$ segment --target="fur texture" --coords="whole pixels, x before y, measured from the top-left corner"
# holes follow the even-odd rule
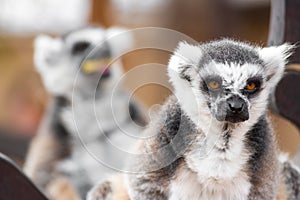
[[[101,182],[93,187],[93,189],[89,192],[87,196],[87,200],[130,200],[130,199],[127,192],[126,186],[124,182],[124,177],[121,175],[116,175],[112,177],[107,181]]]
[[[147,199],[190,199],[275,199],[279,185],[279,163],[277,157],[278,153],[273,133],[266,115],[268,97],[282,76],[287,58],[292,46],[285,44],[281,46],[262,48],[244,43],[228,40],[221,40],[195,46],[184,43],[180,43],[169,63],[169,76],[175,90],[175,96],[168,100],[160,113],[161,117],[151,123],[145,133],[146,135],[155,133],[155,137],[148,140],[141,141],[136,151],[147,155],[131,162],[131,169],[140,172],[136,175],[127,175],[126,181],[130,198],[134,200]]]
[[[129,94],[123,89],[116,86],[122,74],[121,64],[119,60],[107,61],[127,50],[132,44],[132,39],[129,33],[125,33],[122,28],[113,28],[106,30],[100,27],[89,27],[71,32],[61,37],[54,38],[44,35],[38,37],[35,41],[35,53],[34,57],[36,68],[40,74],[46,88],[53,98],[53,102],[46,114],[38,134],[31,147],[24,169],[27,174],[44,187],[50,184],[52,179],[67,179],[83,199],[88,189],[117,170],[122,169],[124,161],[132,145],[137,141],[125,133],[139,134],[145,121],[142,110],[135,100],[129,101]],[[98,60],[102,61],[95,65],[85,69],[87,62],[92,63]],[[48,145],[39,145],[44,138],[51,138]],[[99,63],[106,66],[98,68]]]
[[[287,155],[281,155],[279,158],[280,163],[281,177],[280,175],[281,180],[280,184],[281,184],[280,190],[279,197],[282,197],[282,199],[295,200],[300,199],[300,171],[299,166],[292,162]],[[300,154],[296,154],[297,157]]]

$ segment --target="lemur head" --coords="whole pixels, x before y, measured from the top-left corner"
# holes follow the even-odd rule
[[[55,38],[45,35],[38,36],[35,40],[34,45],[34,60],[36,69],[40,73],[46,89],[53,95],[70,95],[74,91],[80,93],[93,92],[97,90],[104,90],[111,91],[113,85],[118,80],[122,73],[119,61],[113,60],[117,57],[132,45],[132,39],[130,35],[121,28],[114,27],[109,29],[105,29],[100,27],[88,27],[73,31],[62,36]]]
[[[169,72],[170,80],[174,86],[176,95],[184,110],[195,123],[201,126],[208,125],[208,120],[213,120],[217,123],[242,123],[247,121],[253,123],[266,111],[267,103],[269,95],[282,76],[287,59],[293,46],[286,44],[279,46],[262,48],[244,43],[226,39],[196,46],[181,42],[178,46],[169,63]]]

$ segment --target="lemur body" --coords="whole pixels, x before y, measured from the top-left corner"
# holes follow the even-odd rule
[[[202,131],[195,129],[193,122],[185,115],[176,98],[171,98],[167,103],[163,112],[170,113],[176,112],[165,119],[170,127],[160,127],[159,134],[163,142],[155,141],[155,145],[152,145],[147,142],[147,146],[156,147],[157,151],[171,141],[178,134],[188,136],[182,145],[176,144],[176,147],[181,146],[182,149],[175,149],[179,152],[184,152],[182,156],[184,158],[179,158],[169,166],[157,171],[145,173],[142,175],[128,177],[129,192],[131,199],[238,199],[248,199],[248,194],[256,195],[260,195],[266,199],[273,199],[275,194],[268,191],[275,191],[278,181],[278,165],[276,157],[277,149],[273,143],[274,139],[269,129],[266,119],[262,117],[259,123],[255,125],[253,129],[242,134],[241,129],[233,130],[219,137],[211,134],[219,134],[225,131],[221,128],[218,132],[217,126],[215,132],[210,131],[212,138],[208,139]],[[184,131],[189,130],[188,135],[178,132],[180,126],[184,126]],[[140,170],[148,170],[144,166],[140,166]],[[258,151],[262,149],[265,151],[265,155]],[[145,150],[144,152],[153,151],[153,148]],[[253,187],[253,182],[258,183],[257,187]],[[147,196],[143,196],[146,188],[147,188]],[[163,131],[167,129],[172,131]]]
[[[90,27],[74,31],[60,38],[52,38],[48,36],[40,36],[35,41],[35,65],[42,78],[44,85],[53,98],[36,138],[31,146],[24,169],[27,174],[44,187],[48,187],[53,179],[61,176],[66,177],[83,198],[90,187],[113,173],[117,167],[121,168],[126,157],[120,152],[129,150],[136,140],[129,136],[125,133],[137,134],[143,129],[139,125],[145,122],[142,111],[134,100],[130,100],[129,94],[123,89],[116,86],[122,74],[121,63],[116,61],[108,68],[109,63],[108,59],[121,53],[130,47],[132,41],[128,33],[113,38],[109,38],[124,31],[116,28],[107,30],[99,27]],[[84,62],[93,62],[97,58],[100,62],[102,68],[91,69],[91,63],[85,69]],[[99,44],[95,53],[88,56],[88,52]],[[135,124],[131,119],[140,124]],[[114,144],[119,149],[115,150]]]
[[[179,121],[173,124],[168,122],[166,127],[160,127],[154,131],[158,134],[154,144],[160,148],[150,150],[158,151],[163,145],[160,139],[164,135],[172,141],[172,135],[180,133],[180,129],[177,130],[173,128],[190,125],[189,133],[183,128],[182,138],[188,134],[194,136],[183,151],[181,160],[175,168],[173,175],[165,174],[166,189],[151,188],[151,182],[157,182],[153,179],[158,171],[146,173],[142,176],[128,176],[129,194],[132,199],[234,199],[275,199],[278,185],[279,167],[277,156],[277,150],[273,134],[266,117],[266,108],[269,94],[282,75],[284,69],[287,46],[273,47],[262,49],[245,44],[228,40],[224,40],[196,46],[181,43],[169,62],[169,75],[175,89],[175,95],[178,99],[167,103],[167,109],[162,112],[169,113],[173,112],[174,106],[179,108],[175,113],[181,113],[179,118],[186,118],[187,125]],[[149,184],[146,191],[141,189],[141,184]]]
[[[214,199],[240,199],[255,199],[266,200],[275,199],[278,194],[280,182],[290,182],[289,178],[281,177],[283,170],[282,166],[287,162],[280,163],[278,159],[279,154],[272,129],[266,113],[267,104],[269,95],[283,75],[284,68],[292,46],[285,44],[281,46],[262,48],[244,43],[227,40],[222,40],[194,46],[181,42],[169,62],[169,76],[175,90],[175,94],[166,101],[157,118],[150,123],[144,135],[156,135],[150,139],[139,141],[135,152],[146,155],[130,162],[130,169],[138,174],[127,174],[125,180],[129,199],[134,200],[154,199],[161,200],[169,199],[173,200]],[[97,199],[97,191],[102,188],[100,184],[89,193],[89,199]],[[294,187],[300,187],[296,175]],[[296,168],[290,167],[287,171],[295,168],[294,174],[298,172]],[[110,191],[114,191],[112,185]]]

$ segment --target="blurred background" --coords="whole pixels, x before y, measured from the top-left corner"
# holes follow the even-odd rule
[[[24,159],[30,140],[35,134],[49,98],[43,86],[40,78],[33,66],[33,48],[32,43],[35,36],[41,33],[46,33],[54,36],[90,24],[100,24],[106,27],[115,26],[123,26],[128,28],[149,27],[147,26],[169,28],[185,34],[197,41],[202,42],[223,37],[227,37],[254,42],[261,45],[265,45],[268,37],[270,9],[270,0],[221,0],[217,1],[205,0],[154,0],[148,1],[130,0],[23,0],[0,0],[0,151],[10,156],[16,161],[21,164]],[[169,52],[151,49],[145,49],[126,54],[122,57],[125,72],[139,65],[150,63],[157,63],[166,65],[170,56]],[[271,113],[281,149],[293,153],[297,150],[300,140],[297,130],[292,124]],[[171,91],[165,87],[153,84],[144,86],[135,91],[134,95],[148,107],[162,103]],[[133,87],[135,80],[127,80],[128,88]],[[159,77],[168,85],[166,75],[162,73]],[[140,79],[150,74],[139,74]]]

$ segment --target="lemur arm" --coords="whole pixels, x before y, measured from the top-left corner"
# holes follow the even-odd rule
[[[60,108],[64,102],[64,100],[60,98],[55,98],[50,104],[47,110],[40,127],[37,136],[33,140],[30,146],[24,166],[24,172],[38,184],[44,188],[51,178],[51,172],[53,172],[55,163],[59,160],[67,156],[69,152],[68,136],[69,134],[60,121],[58,115]]]
[[[184,152],[184,149],[189,145],[189,135],[186,133],[193,134],[189,119],[183,114],[179,105],[175,97],[171,97],[163,107],[157,118],[150,123],[144,134],[154,136],[149,139],[143,140],[138,143],[136,152],[141,156],[131,163],[130,164],[134,172],[138,172],[137,174],[129,175],[127,177],[128,192],[130,197],[132,200],[147,199],[152,199],[163,200],[168,199],[170,181],[174,175],[181,159],[180,156],[180,152]],[[181,135],[185,133],[185,138]]]
[[[168,199],[168,188],[169,182],[168,171],[168,167],[154,171],[148,172],[143,172],[142,170],[146,171],[148,169],[147,165],[150,164],[150,158],[146,158],[147,160],[142,161],[135,163],[134,169],[141,169],[138,174],[129,175],[125,178],[127,178],[128,192],[131,200],[149,199],[164,200]],[[142,142],[138,145],[146,150],[146,148],[155,145],[147,144],[144,142]],[[145,152],[147,151],[142,151]]]

